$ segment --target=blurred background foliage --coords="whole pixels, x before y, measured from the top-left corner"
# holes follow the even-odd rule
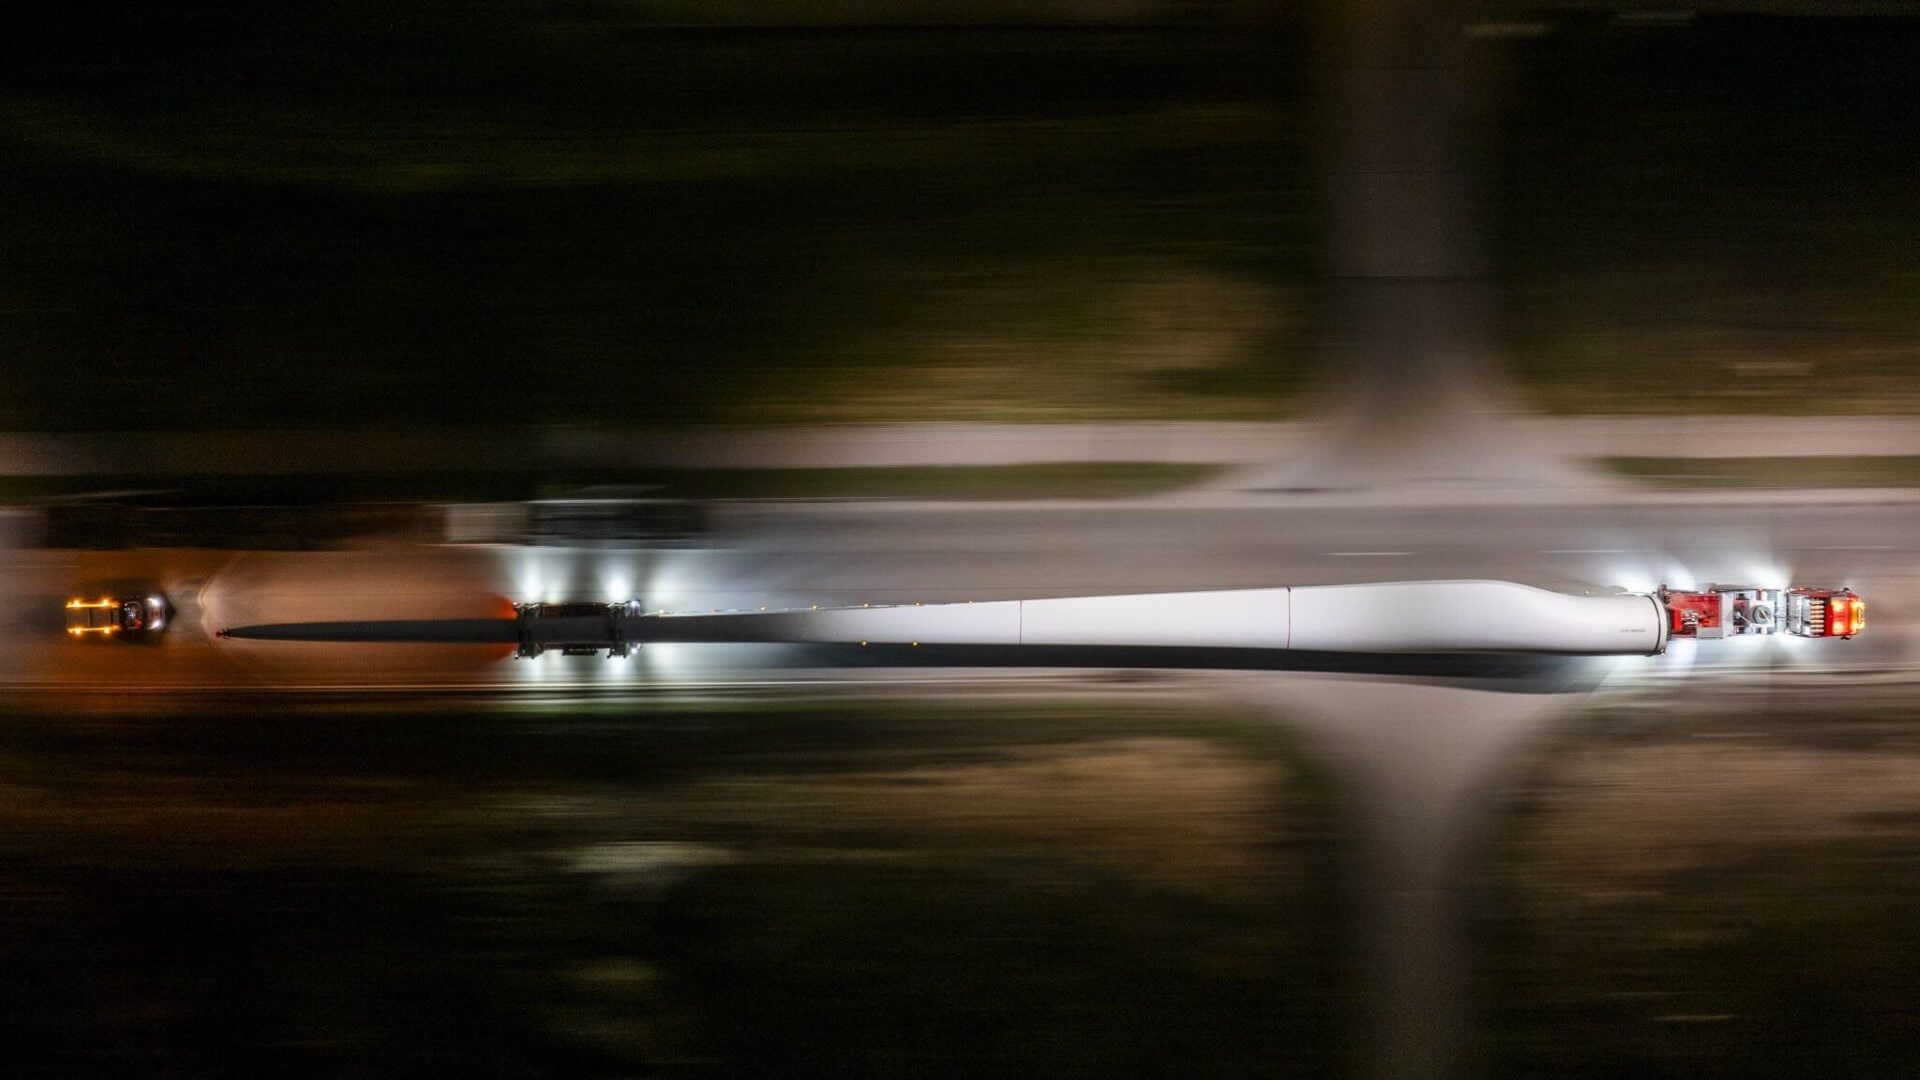
[[[1322,337],[1311,25],[1297,6],[1058,2],[1026,13],[909,3],[876,26],[857,4],[785,7],[778,28],[751,2],[701,12],[669,3],[191,4],[152,10],[28,0],[0,18],[0,345],[15,376],[0,397],[0,426],[78,430],[362,423],[438,424],[1283,417],[1305,409]],[[1898,115],[1919,87],[1906,23],[1823,26],[1812,44],[1796,24],[1715,20],[1678,32],[1627,34],[1587,20],[1517,45],[1499,146],[1511,366],[1545,407],[1575,411],[1908,410],[1920,402],[1912,179],[1920,150]]]
[[[1338,1020],[1350,980],[1351,847],[1332,784],[1266,719],[1237,710],[978,698],[967,707],[851,699],[717,704],[523,701],[483,711],[415,701],[385,711],[276,699],[221,711],[138,718],[15,713],[0,734],[11,782],[0,790],[0,1032],[17,1075],[108,1077],[295,1075],[934,1077],[1313,1077],[1339,1074]]]

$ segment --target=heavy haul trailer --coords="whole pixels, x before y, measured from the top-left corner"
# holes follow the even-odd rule
[[[1675,591],[1662,584],[1657,596],[1668,615],[1668,637],[1706,640],[1782,633],[1802,637],[1849,639],[1864,630],[1866,618],[1865,601],[1849,589],[1790,588],[1783,590],[1734,585],[1713,585],[1702,591]]]
[[[1849,638],[1865,629],[1865,604],[1851,589],[1772,589],[1727,585],[1692,591],[1576,596],[1498,580],[1387,583],[921,605],[889,605],[764,613],[646,614],[640,602],[519,605],[515,629],[518,657],[535,658],[550,650],[578,656],[603,650],[616,659],[649,642],[759,642],[935,645],[1187,647],[1297,650],[1344,653],[1503,652],[1573,655],[1659,655],[1674,638],[1715,639],[1783,633],[1796,636]]]
[[[1720,584],[1700,590],[1571,595],[1511,582],[1481,580],[1378,583],[997,601],[700,614],[647,613],[640,601],[519,604],[514,618],[272,624],[222,629],[220,638],[293,641],[511,644],[518,658],[534,659],[548,652],[620,658],[649,643],[763,643],[1270,650],[1357,654],[1512,653],[1601,656],[1659,655],[1672,640],[1782,635],[1848,639],[1865,630],[1866,603],[1850,589],[1766,588]]]
[[[637,600],[620,603],[579,602],[571,603],[525,603],[515,605],[515,658],[535,659],[551,649],[566,655],[593,655],[606,648],[608,660],[629,656],[632,646],[630,627],[643,613]]]

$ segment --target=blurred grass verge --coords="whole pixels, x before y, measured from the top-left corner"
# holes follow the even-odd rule
[[[1598,459],[1603,467],[1632,478],[1675,488],[1920,488],[1920,457],[1903,455],[1883,456],[1838,456],[1669,458],[1661,457],[1614,457]]]
[[[1091,498],[1154,494],[1202,483],[1223,473],[1225,466],[1148,462],[1089,462],[991,466],[955,466],[789,469],[570,470],[527,473],[508,471],[286,474],[221,476],[208,474],[29,476],[0,476],[0,504],[69,499],[99,493],[138,493],[160,503],[190,505],[277,505],[322,502],[384,502],[514,501],[575,496],[601,488],[599,497],[729,499],[891,498],[989,499]]]
[[[538,701],[484,713],[330,704],[314,710],[257,699],[139,720],[107,701],[88,716],[11,714],[0,735],[9,780],[0,790],[0,1029],[15,1067],[35,1075],[226,1074],[237,1070],[362,1075],[679,1074],[781,1076],[1252,1076],[1332,1076],[1347,868],[1332,792],[1264,717],[1133,704],[837,700],[574,709]]]
[[[1480,980],[1488,1017],[1481,1075],[1582,1077],[1701,1075],[1767,1077],[1901,1075],[1920,1054],[1920,742],[1901,687],[1876,699],[1854,695],[1838,706],[1833,696],[1733,690],[1722,682],[1651,709],[1644,700],[1596,705],[1539,748],[1511,785],[1508,806],[1492,839],[1481,904],[1487,961]]]
[[[1513,106],[1503,124],[1501,230],[1505,269],[1505,327],[1516,374],[1544,409],[1568,413],[1763,414],[1914,413],[1920,405],[1920,271],[1911,255],[1920,245],[1911,178],[1920,172],[1920,143],[1897,105],[1920,93],[1920,69],[1906,60],[1920,44],[1920,19],[1704,19],[1694,32],[1558,34],[1516,54]]]
[[[1296,106],[1275,96],[1269,56],[1242,35],[1185,30],[719,31],[650,29],[618,11],[424,7],[401,18],[344,5],[291,11],[263,40],[255,17],[207,15],[131,46],[113,20],[82,50],[59,14],[14,36],[15,76],[0,99],[1,196],[33,210],[0,221],[0,253],[19,272],[2,280],[0,342],[28,376],[0,397],[0,426],[68,430],[235,428],[359,416],[366,422],[771,422],[900,419],[1265,418],[1286,413],[1303,361],[1310,202]]]
[[[0,428],[58,430],[234,429],[322,423],[819,422],[894,420],[1270,419],[1306,412],[1312,382],[1341,363],[1319,269],[1328,194],[1314,177],[1311,33],[1283,17],[1250,27],[1185,4],[1183,17],[1075,27],[836,28],[816,9],[786,28],[663,26],[638,5],[298,5],[267,18],[232,2],[129,17],[106,6],[23,0],[0,19],[0,304],[0,343],[13,377],[0,395]],[[1910,413],[1920,409],[1920,282],[1911,183],[1920,161],[1900,104],[1920,95],[1914,22],[1704,19],[1698,32],[1624,35],[1567,21],[1544,40],[1516,45],[1497,145],[1500,338],[1517,384],[1545,410],[1581,413]]]

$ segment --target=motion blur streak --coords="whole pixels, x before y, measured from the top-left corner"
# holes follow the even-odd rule
[[[1911,1076],[1920,1057],[1920,279],[1919,18],[1903,0],[1698,0],[1641,11],[1595,0],[518,0],[138,5],[12,0],[0,17],[0,1043],[7,1077],[661,1077],[844,1080]]]
[[[236,640],[416,643],[498,643],[519,640],[526,652],[568,645],[608,648],[610,658],[625,659],[627,647],[647,642],[743,642],[1186,648],[1378,653],[1505,652],[1587,655],[1654,655],[1666,644],[1665,609],[1648,596],[1569,596],[1505,582],[1420,582],[1006,601],[709,615],[642,615],[638,604],[591,605],[599,615],[555,617],[530,604],[519,620],[417,620],[255,625],[220,630],[219,637]]]

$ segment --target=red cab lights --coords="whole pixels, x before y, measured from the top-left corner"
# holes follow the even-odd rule
[[[1851,637],[1861,632],[1865,623],[1865,603],[1856,595],[1848,592],[1834,595],[1828,598],[1827,635],[1837,637]]]

